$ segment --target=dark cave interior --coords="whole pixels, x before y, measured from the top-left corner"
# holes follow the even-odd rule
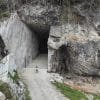
[[[47,25],[33,24],[31,25],[29,25],[30,29],[34,32],[38,40],[38,44],[39,46],[38,51],[39,49],[39,54],[47,54],[48,52],[48,45],[47,44],[49,36],[50,31],[50,27],[51,26]]]
[[[58,51],[59,55],[58,53],[59,57],[59,64],[58,68],[60,65],[60,69],[59,72],[61,73],[68,72],[67,63],[69,62],[67,62],[69,57],[68,48],[67,49],[66,45],[62,45],[59,49]]]
[[[62,45],[59,49],[55,51],[54,55],[52,57],[52,62],[51,60],[52,65],[52,69],[53,68],[57,69],[53,71],[55,72],[59,72],[61,75],[61,73],[65,73],[68,72],[68,66],[67,66],[69,62],[69,59],[68,59],[70,56],[68,52],[68,49],[66,45]]]
[[[1,36],[0,37],[0,60],[1,60],[8,54],[8,50],[7,52],[5,44]]]

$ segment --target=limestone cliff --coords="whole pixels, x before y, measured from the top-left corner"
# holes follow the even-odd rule
[[[37,55],[38,51],[37,52],[38,46],[37,42],[36,37],[27,27],[20,19],[16,13],[13,13],[10,18],[2,23],[1,22],[0,30],[0,34],[3,39],[9,54],[13,54],[13,55],[15,59],[15,64],[17,64],[12,66],[22,67],[26,67],[32,59],[33,58]]]
[[[8,20],[1,23],[0,29],[0,33],[4,41],[9,52],[9,53],[13,53],[15,56],[16,62],[18,67],[23,66],[24,68],[27,61],[27,64],[36,56],[39,50],[38,49],[38,44],[37,39],[35,35],[39,34],[40,37],[44,37],[45,35],[48,40],[48,71],[59,72],[72,73],[80,75],[100,76],[100,23],[100,4],[99,0],[87,0],[83,1],[79,0],[50,0],[52,1],[46,0],[30,0],[26,2],[27,1],[21,0],[7,0],[9,1],[8,6],[9,9],[12,14],[12,15]],[[48,33],[49,31],[49,40],[47,37]],[[10,8],[9,3],[13,5]],[[16,12],[16,16],[15,14],[14,12]],[[40,31],[37,30],[42,30]]]

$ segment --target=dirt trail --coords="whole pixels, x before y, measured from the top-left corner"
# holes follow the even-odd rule
[[[35,60],[34,60],[32,64],[29,64],[31,65],[27,68],[23,69],[22,76],[22,77],[24,81],[27,85],[30,92],[30,96],[32,97],[32,100],[69,100],[67,99],[57,90],[56,89],[51,83],[50,80],[50,75],[51,74],[47,73],[47,55],[41,55]],[[36,70],[35,66],[37,65],[41,67],[37,69],[40,71],[37,73],[36,74]]]

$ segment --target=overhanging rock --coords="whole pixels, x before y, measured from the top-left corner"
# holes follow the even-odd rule
[[[1,22],[0,30],[0,34],[4,41],[7,49],[9,53],[13,53],[14,55],[17,67],[26,67],[30,62],[30,60],[31,62],[33,58],[35,58],[38,52],[38,45],[36,37],[27,27],[20,19],[17,14],[18,13],[14,13],[10,18],[10,19],[7,20],[2,23]]]

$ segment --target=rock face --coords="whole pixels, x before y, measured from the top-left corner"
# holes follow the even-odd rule
[[[50,4],[45,6],[41,5],[36,5],[38,4],[34,5],[30,5],[32,4],[28,5],[25,5],[21,7],[18,11],[18,13],[20,17],[25,23],[30,24],[34,24],[32,25],[36,24],[45,25],[45,24],[50,25],[57,25],[59,22],[60,11],[60,7],[58,6],[54,6],[50,5]]]
[[[71,6],[67,8],[71,11],[67,11],[67,19],[65,18],[67,21],[65,25],[64,22],[62,25],[54,26],[51,27],[50,34],[48,42],[49,49],[48,56],[49,57],[48,62],[48,71],[52,72],[67,73],[72,73],[77,75],[94,76],[100,76],[100,68],[99,64],[100,64],[99,60],[100,60],[99,54],[100,50],[100,38],[99,34],[100,14],[100,9],[97,5],[100,5],[98,2],[98,4],[94,3],[95,4],[94,7],[89,10],[85,7],[88,6],[89,6],[88,0],[87,2],[77,2],[73,1],[74,3],[69,5]],[[94,8],[95,8],[95,10],[93,10]],[[96,6],[96,8],[95,7]]]
[[[24,67],[37,55],[38,51],[38,44],[37,39],[35,35],[35,34],[39,33],[40,37],[45,36],[49,31],[47,30],[51,29],[50,30],[48,42],[48,71],[52,72],[69,73],[73,73],[78,75],[95,76],[100,76],[100,60],[100,8],[99,6],[100,4],[99,0],[95,2],[92,0],[90,5],[89,1],[71,0],[63,4],[63,1],[60,5],[58,4],[52,3],[51,4],[49,0],[33,0],[35,1],[30,0],[27,2],[20,0],[21,2],[20,4],[18,0],[16,2],[13,1],[16,4],[11,7],[14,7],[14,12],[17,8],[17,14],[12,14],[11,18],[1,24],[0,29],[0,34],[4,41],[7,49],[8,49],[9,53],[13,53],[15,58],[16,65],[19,67],[22,66]],[[19,5],[18,4],[20,5],[16,8],[15,7],[15,5]],[[47,27],[51,27],[50,28],[46,30]],[[42,31],[37,31],[37,30],[41,30]],[[10,1],[12,2],[12,0],[8,0]],[[31,30],[28,28],[29,26]],[[46,27],[43,26],[48,26]],[[43,31],[48,31],[46,32]]]
[[[18,84],[13,82],[12,80],[11,82],[11,78],[9,81],[10,89],[11,92],[13,97],[15,97],[19,100],[25,100],[26,99],[25,95],[26,89],[24,84],[22,83],[24,82],[18,81]]]
[[[1,92],[0,93],[0,100],[6,100],[6,99],[5,95]]]
[[[38,51],[38,46],[36,37],[27,27],[20,19],[17,15],[16,13],[14,14],[6,21],[2,23],[1,24],[0,30],[0,34],[3,39],[6,46],[6,48],[11,55],[11,52],[14,56],[16,65],[18,66],[16,67],[26,67],[33,58],[37,55]]]
[[[99,58],[100,51],[100,38],[95,30],[91,29],[85,36],[86,32],[84,33],[80,30],[83,30],[83,27],[79,26],[77,27],[81,27],[79,29],[77,28],[75,33],[75,31],[74,27],[72,25],[68,26],[68,24],[65,25],[53,27],[51,28],[50,37],[48,42],[49,48],[49,53],[48,51],[49,58],[48,63],[49,61],[48,67],[48,71],[50,71],[62,73],[71,73],[80,75],[93,76],[100,76],[100,69],[99,71],[100,65],[99,67],[100,61],[99,63],[100,57]],[[68,29],[72,29],[70,34]],[[63,29],[63,33],[62,31]],[[69,27],[71,28],[68,28]]]

